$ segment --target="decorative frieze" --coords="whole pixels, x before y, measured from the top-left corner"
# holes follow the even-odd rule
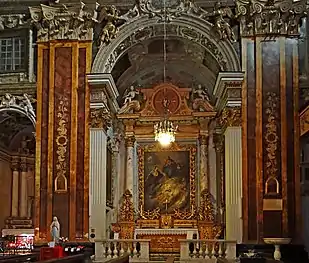
[[[24,14],[13,14],[9,15],[0,15],[0,31],[6,29],[14,29],[22,27],[26,25],[27,24],[27,20],[25,19],[26,15]]]
[[[306,5],[306,1],[302,0],[298,1],[286,0],[282,1],[242,0],[236,0],[237,12],[237,17],[240,23],[240,32],[242,36],[269,35],[274,36],[278,35],[299,36],[299,28],[300,20],[306,13],[307,6]]]

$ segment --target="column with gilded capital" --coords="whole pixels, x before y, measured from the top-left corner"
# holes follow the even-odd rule
[[[37,77],[37,108],[36,143],[35,202],[35,226],[37,235],[34,240],[44,242],[51,240],[49,226],[52,220],[53,216],[57,216],[61,226],[61,235],[67,237],[71,240],[84,239],[88,231],[89,213],[88,215],[89,175],[89,90],[86,80],[86,75],[91,71],[93,27],[97,17],[97,13],[94,8],[87,7],[82,2],[63,7],[62,3],[48,6],[44,5],[29,8],[33,24],[37,27],[38,68]]]
[[[106,229],[105,225],[106,219],[106,168],[107,140],[107,136],[106,131],[108,126],[107,125],[108,120],[107,119],[108,114],[104,108],[96,108],[91,110],[91,117],[90,140],[90,209],[90,227],[95,235],[95,239],[102,239],[106,238]]]
[[[134,153],[135,137],[133,136],[129,136],[125,138],[126,152],[126,189],[128,189],[133,195],[134,179]]]
[[[226,240],[235,240],[240,244],[242,241],[242,168],[242,145],[241,122],[241,109],[238,107],[228,107],[223,110],[221,117],[221,124],[224,132],[225,166],[225,212]]]
[[[243,83],[244,73],[242,72],[223,72],[218,74],[216,85],[214,89],[214,95],[217,97],[216,106],[220,116],[217,122],[217,134],[214,139],[217,155],[217,165],[221,166],[222,160],[219,155],[222,148],[224,147],[224,168],[220,167],[220,182],[224,181],[224,191],[221,191],[221,202],[225,204],[225,238],[228,240],[235,240],[239,243],[241,243],[243,238],[242,233],[243,228],[242,215],[242,138],[241,115],[241,92]],[[224,176],[221,174],[224,169]],[[224,142],[224,146],[219,144]],[[219,136],[223,136],[225,138],[220,138]],[[224,195],[224,201],[222,199]]]
[[[11,216],[12,218],[20,216],[19,215],[19,172],[20,168],[19,157],[17,157],[13,156],[12,159],[11,163],[12,173],[12,189],[11,208]]]
[[[307,13],[307,4],[306,0],[294,1],[246,1],[236,0],[236,10],[240,24],[242,69],[246,74],[242,93],[243,147],[243,175],[244,209],[243,213],[244,227],[244,240],[263,242],[263,238],[284,237],[292,238],[293,244],[301,242],[302,228],[299,156],[299,72],[298,42],[300,19]]]

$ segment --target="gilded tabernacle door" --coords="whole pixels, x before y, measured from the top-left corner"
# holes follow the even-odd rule
[[[184,219],[193,219],[196,211],[196,145],[180,144],[173,143],[168,147],[163,147],[159,144],[155,144],[142,146],[138,149],[138,163],[139,167],[138,171],[139,179],[139,203],[140,217],[145,225],[140,227],[164,227],[163,225],[159,226],[162,222],[161,216],[169,215],[171,220]],[[166,227],[177,226],[167,221]]]

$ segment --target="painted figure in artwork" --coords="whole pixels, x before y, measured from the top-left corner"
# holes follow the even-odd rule
[[[145,157],[147,165],[145,165],[145,194],[145,210],[152,210],[158,207],[162,210],[167,210],[168,213],[172,213],[176,208],[185,209],[189,207],[189,160],[189,154],[186,152],[153,152],[151,153],[146,153]]]
[[[50,226],[50,230],[52,239],[54,242],[58,242],[60,237],[60,224],[56,216],[55,217],[54,215],[53,220]]]

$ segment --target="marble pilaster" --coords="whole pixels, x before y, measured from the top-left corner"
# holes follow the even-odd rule
[[[90,128],[90,193],[90,228],[95,230],[95,239],[101,239],[106,238],[106,233],[105,226],[104,222],[106,221],[106,181],[106,163],[107,141],[107,136],[103,128]]]
[[[242,239],[242,150],[241,127],[227,127],[224,134],[225,138],[225,193],[226,215],[226,240],[237,240],[238,243],[241,243]]]

